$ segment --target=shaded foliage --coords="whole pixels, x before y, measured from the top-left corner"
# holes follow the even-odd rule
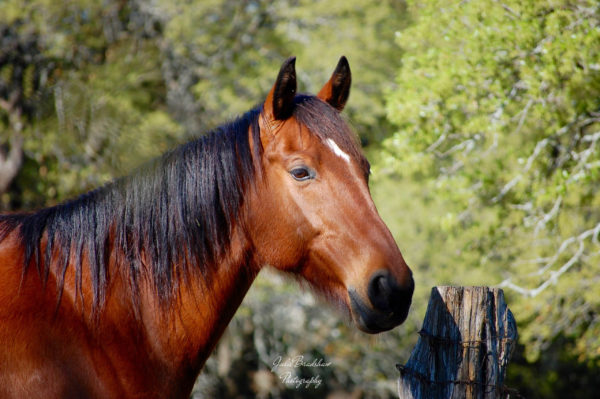
[[[161,76],[158,44],[153,38],[157,35],[145,25],[135,3],[115,1],[102,4],[91,1],[71,2],[68,7],[50,2],[34,2],[3,1],[0,22],[15,36],[36,44],[28,47],[34,54],[21,56],[29,63],[24,71],[32,71],[18,76],[4,68],[1,82],[14,88],[20,97],[31,97],[27,120],[22,119],[20,134],[23,138],[24,166],[14,182],[9,196],[4,196],[2,202],[5,208],[30,208],[53,203],[97,186],[137,164],[142,160],[163,152],[181,138],[181,129],[161,107],[165,96],[165,84]],[[8,101],[10,93],[3,92],[3,98]],[[4,126],[10,127],[5,118]]]
[[[524,356],[525,349],[521,344],[513,356],[509,369],[508,382],[509,386],[518,386],[520,394],[524,397],[532,399],[562,397],[585,398],[595,398],[600,387],[600,382],[596,377],[600,371],[600,366],[598,359],[583,361],[577,355],[574,340],[560,336],[555,338],[546,350],[542,352],[536,361],[530,363]]]

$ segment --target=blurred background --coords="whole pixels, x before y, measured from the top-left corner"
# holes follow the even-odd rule
[[[372,165],[371,191],[384,220],[388,224],[416,278],[417,288],[412,312],[403,326],[377,336],[367,336],[298,285],[272,272],[261,273],[197,382],[193,397],[254,398],[396,398],[397,363],[405,363],[416,340],[432,285],[482,285],[503,287],[519,327],[519,347],[509,367],[508,385],[529,398],[596,397],[600,387],[600,211],[600,5],[596,0],[414,1],[392,0],[273,1],[253,0],[1,0],[0,5],[0,211],[28,210],[53,205],[124,174],[139,164],[238,115],[264,99],[285,57],[296,55],[300,91],[315,93],[327,80],[341,55],[347,55],[353,72],[352,92],[345,114],[360,137]],[[272,368],[275,360],[299,357],[331,363],[326,367]],[[285,372],[322,383],[303,387],[285,383]]]

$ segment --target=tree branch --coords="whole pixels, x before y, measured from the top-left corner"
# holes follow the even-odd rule
[[[565,273],[575,264],[579,261],[584,254],[585,250],[585,240],[590,238],[593,244],[598,245],[600,233],[600,222],[596,226],[583,232],[576,236],[566,239],[561,245],[555,255],[551,257],[545,265],[537,271],[528,276],[543,275],[553,266],[560,256],[571,244],[575,243],[579,244],[574,254],[561,267],[556,270],[549,271],[549,277],[535,288],[531,289],[522,287],[512,282],[512,277],[506,279],[496,286],[500,288],[509,288],[524,296],[530,297],[534,297],[538,295],[551,285],[556,283],[561,276]]]

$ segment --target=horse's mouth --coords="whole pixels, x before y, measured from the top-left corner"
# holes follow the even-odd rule
[[[401,305],[399,310],[384,312],[374,309],[363,301],[359,294],[353,289],[349,289],[348,292],[350,299],[352,317],[359,329],[364,332],[372,334],[388,331],[401,324],[406,320],[411,302],[409,297],[408,303]]]

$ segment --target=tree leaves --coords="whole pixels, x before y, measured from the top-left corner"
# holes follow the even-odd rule
[[[454,264],[460,272],[449,278],[452,283],[462,285],[466,276],[485,262],[487,273],[477,284],[504,286],[517,304],[513,309],[517,319],[530,320],[531,311],[536,313],[536,321],[523,324],[528,354],[534,358],[548,341],[561,334],[572,335],[586,341],[588,335],[600,334],[600,322],[575,325],[566,321],[582,311],[569,296],[583,285],[584,275],[599,273],[600,248],[596,231],[600,232],[599,181],[593,178],[600,162],[600,150],[595,134],[600,128],[600,75],[596,66],[600,59],[600,27],[598,4],[586,1],[568,2],[497,2],[473,1],[469,2],[431,2],[412,6],[416,23],[397,37],[406,54],[397,77],[398,89],[388,95],[388,116],[399,128],[384,144],[388,156],[383,164],[384,170],[393,171],[435,193],[446,215],[424,227],[434,236],[420,262]],[[586,310],[600,313],[600,299],[594,299]],[[560,307],[528,306],[558,301],[568,304]]]

